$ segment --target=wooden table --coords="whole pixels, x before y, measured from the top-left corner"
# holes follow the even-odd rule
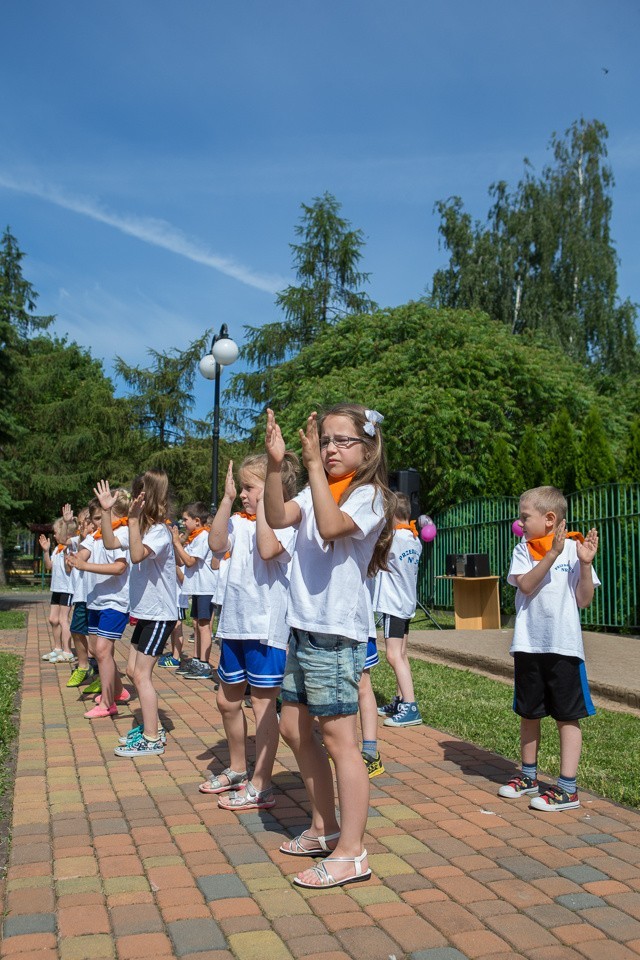
[[[474,577],[442,576],[436,579],[452,580],[453,586],[453,593],[455,624],[455,629],[481,630],[486,629],[501,629],[499,580],[499,576]]]

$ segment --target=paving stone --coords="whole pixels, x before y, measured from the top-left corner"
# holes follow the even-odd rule
[[[218,949],[223,950],[227,949],[227,942],[218,925],[213,919],[188,919],[174,922],[167,924],[167,929],[173,943],[176,955],[179,957],[201,951]]]
[[[608,876],[595,868],[581,865],[581,866],[558,868],[557,874],[578,884],[583,884],[608,879]]]
[[[610,906],[603,906],[583,911],[581,915],[588,923],[600,929],[612,939],[623,942],[640,938],[640,922],[627,914]]]
[[[55,933],[56,927],[56,918],[54,913],[34,913],[11,916],[5,919],[3,926],[3,938],[5,939],[16,936],[28,934],[41,933]]]
[[[615,843],[619,842],[619,838],[611,835],[595,833],[597,834],[583,834],[580,838],[582,841],[592,845],[599,845]]]
[[[508,857],[498,858],[498,862],[501,867],[523,880],[527,881],[554,876],[555,872],[550,869],[531,857],[525,856],[517,856],[513,857]]]
[[[598,907],[602,906],[606,906],[605,902],[600,898],[588,893],[571,893],[573,894],[562,895],[555,898],[555,902],[568,909],[575,911]]]
[[[452,947],[437,947],[431,949],[415,951],[409,955],[409,960],[468,960],[467,955]]]
[[[218,874],[198,877],[197,882],[198,886],[207,901],[212,901],[221,899],[247,897],[250,895],[247,888],[240,878],[232,874]]]
[[[271,960],[292,960],[292,955],[284,943],[274,932],[257,931],[229,935],[229,946],[239,960],[263,960],[267,957]]]

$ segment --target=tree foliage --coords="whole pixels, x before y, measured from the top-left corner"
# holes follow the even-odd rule
[[[619,302],[617,276],[618,259],[610,234],[613,176],[606,162],[607,128],[600,122],[579,120],[562,137],[552,135],[553,161],[538,178],[526,160],[524,176],[512,193],[505,182],[494,183],[489,190],[492,202],[486,223],[473,222],[458,196],[437,203],[442,241],[450,256],[448,266],[436,272],[432,281],[431,302],[437,306],[483,310],[516,334],[535,331],[561,346],[570,357],[608,374],[638,370],[638,351],[635,325],[636,307],[627,300]]]
[[[589,410],[584,423],[580,445],[580,455],[578,459],[578,482],[580,487],[587,487],[614,482],[619,478],[616,463],[599,408],[594,404]]]
[[[376,305],[360,288],[368,282],[369,274],[359,271],[364,245],[364,236],[361,230],[354,230],[349,222],[340,215],[341,205],[333,195],[326,193],[314,199],[311,205],[301,204],[303,213],[294,231],[299,241],[290,245],[298,284],[290,285],[276,296],[276,304],[283,312],[285,320],[256,327],[246,326],[246,342],[240,355],[255,369],[251,372],[236,374],[232,379],[230,395],[262,410],[269,401],[273,374],[278,365],[312,342],[329,327],[348,314],[372,312]]]
[[[556,414],[550,426],[546,451],[546,472],[549,483],[559,488],[566,494],[574,493],[577,488],[578,457],[579,453],[576,431],[571,421],[567,409],[563,407]]]
[[[516,337],[502,324],[478,312],[433,309],[424,303],[414,303],[368,316],[346,317],[273,373],[273,403],[287,442],[297,448],[297,431],[310,412],[339,401],[354,400],[385,414],[383,428],[391,470],[415,466],[421,474],[424,507],[431,511],[487,492],[490,479],[495,476],[494,451],[501,438],[509,450],[517,451],[529,425],[538,442],[557,410],[565,406],[573,423],[582,423],[597,398],[592,376],[549,341]],[[626,412],[606,396],[598,401],[615,449],[621,452],[626,441]],[[537,472],[526,481],[526,487],[536,484]]]

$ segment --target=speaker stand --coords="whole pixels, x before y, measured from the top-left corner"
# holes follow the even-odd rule
[[[435,619],[429,610],[418,600],[417,605],[435,626],[437,629],[442,630],[443,628]]]

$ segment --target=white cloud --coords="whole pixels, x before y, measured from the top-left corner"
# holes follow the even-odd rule
[[[138,216],[134,214],[120,214],[111,212],[96,200],[87,197],[73,196],[54,186],[32,181],[20,181],[0,171],[0,187],[36,197],[109,226],[149,244],[171,251],[192,261],[212,268],[248,286],[273,294],[286,285],[287,281],[282,277],[259,273],[229,257],[223,257],[213,253],[198,241],[190,239],[178,228],[163,219]]]

